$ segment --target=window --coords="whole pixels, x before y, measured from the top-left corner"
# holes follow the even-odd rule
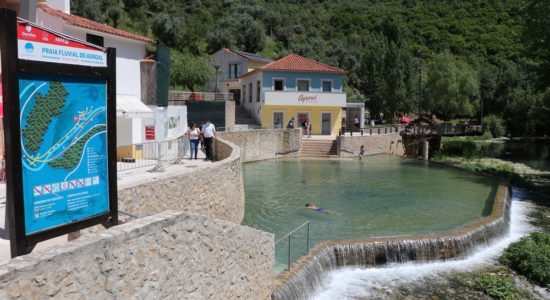
[[[256,101],[259,102],[260,102],[261,90],[261,82],[259,81],[257,81],[256,92],[257,93],[256,96]]]
[[[284,80],[282,79],[275,79],[274,82],[274,90],[277,91],[284,91]]]
[[[87,33],[86,36],[86,41],[90,43],[95,44],[95,45],[103,47],[104,45],[104,38],[101,36],[96,35]]]
[[[309,91],[309,80],[299,80],[301,79],[297,80],[297,90],[300,91]]]
[[[243,85],[242,88],[242,102],[243,104],[246,100],[246,85]]]
[[[332,81],[328,80],[323,80],[322,83],[322,92],[332,92]]]
[[[249,102],[252,102],[252,97],[253,99],[252,94],[253,85],[251,82],[249,85]]]
[[[229,64],[228,75],[228,79],[235,79],[239,76],[241,75],[241,64]]]

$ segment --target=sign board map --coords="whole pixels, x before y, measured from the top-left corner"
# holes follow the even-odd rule
[[[98,215],[109,211],[107,140],[106,81],[97,79],[81,79],[72,77],[24,75],[19,78],[20,95],[21,150],[24,208],[25,206],[25,228],[27,235],[82,219]]]

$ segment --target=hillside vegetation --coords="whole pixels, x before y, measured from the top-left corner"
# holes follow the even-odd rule
[[[364,101],[372,113],[383,112],[389,119],[400,113],[432,113],[444,119],[459,118],[473,118],[479,120],[481,113],[504,119],[508,133],[515,135],[540,135],[550,133],[545,119],[550,112],[550,93],[547,89],[550,83],[550,1],[538,0],[489,0],[424,1],[416,0],[273,0],[268,1],[216,0],[72,0],[73,13],[126,30],[156,38],[183,55],[174,55],[174,60],[186,58],[178,70],[206,78],[194,59],[204,66],[205,60],[200,58],[225,47],[257,53],[275,60],[289,53],[296,53],[347,70],[346,91],[351,101]],[[189,86],[182,78],[190,76],[175,76],[172,85]]]

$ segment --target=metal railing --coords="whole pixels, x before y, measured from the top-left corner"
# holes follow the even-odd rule
[[[179,163],[189,151],[189,138],[184,136],[176,139],[148,142],[119,147],[123,153],[119,155],[117,163],[117,171],[123,171],[131,169],[146,167],[153,167],[152,171],[162,171],[166,165]]]
[[[306,226],[307,228],[306,246],[306,250],[305,254],[306,256],[309,252],[310,246],[310,222],[309,220],[297,227],[276,241],[275,242],[275,246],[282,241],[288,239],[288,265],[287,270],[290,270],[290,268],[292,261],[291,257],[292,251],[292,237],[294,233],[295,233],[302,228]]]
[[[231,93],[221,93],[199,92],[175,91],[169,91],[169,98],[168,96],[169,101],[210,101],[233,101],[235,96]]]
[[[414,126],[408,131],[413,134],[421,134],[419,133],[430,135],[455,136],[453,135],[473,135],[482,133],[482,125],[467,125],[461,124],[455,125],[447,123],[436,125],[426,125]]]
[[[404,127],[405,126],[401,126],[395,125],[397,126],[381,127],[358,128],[344,129],[343,127],[339,132],[339,136],[354,136],[377,135],[397,133],[403,131]]]

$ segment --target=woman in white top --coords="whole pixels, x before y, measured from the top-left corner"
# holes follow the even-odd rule
[[[200,135],[200,128],[196,127],[195,123],[191,122],[187,131],[186,134],[189,138],[190,142],[190,159],[193,159],[193,152],[194,154],[194,158],[197,159],[198,147]]]

